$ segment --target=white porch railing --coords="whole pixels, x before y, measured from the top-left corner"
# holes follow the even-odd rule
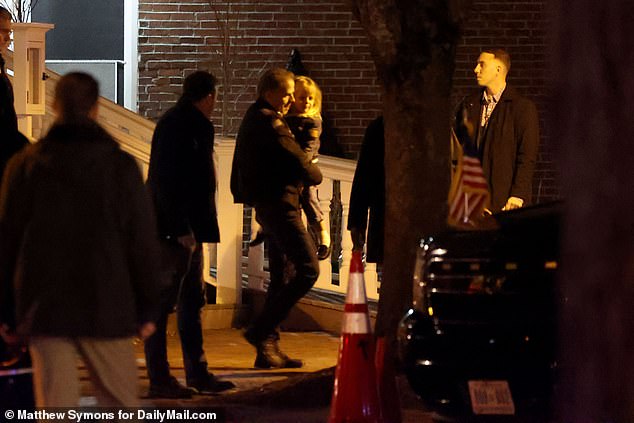
[[[215,156],[218,184],[218,189],[216,197],[221,240],[220,244],[206,245],[205,256],[205,276],[207,281],[217,286],[217,303],[222,304],[241,304],[242,277],[247,276],[250,287],[262,289],[264,280],[264,250],[262,246],[249,249],[246,267],[243,263],[242,244],[244,226],[242,205],[234,204],[229,183],[235,140],[230,138],[217,137],[215,145]],[[351,258],[352,242],[347,226],[350,192],[356,161],[320,156],[320,167],[325,179],[319,187],[319,196],[326,218],[330,224],[330,208],[333,198],[335,184],[339,185],[340,199],[342,206],[340,230],[340,237],[332,236],[341,239],[341,257],[338,274],[338,278],[333,278],[333,269],[331,260],[320,261],[320,277],[313,288],[332,292],[345,293],[347,289],[349,263]],[[152,134],[154,129],[154,123],[104,98],[99,98],[99,123],[120,143],[121,148],[135,157],[144,175],[147,175]],[[33,118],[33,135],[38,138],[42,136],[53,121],[52,104],[54,86],[61,76],[47,69],[47,73],[50,77],[47,82],[46,115]],[[366,288],[370,299],[378,299],[378,285],[376,265],[367,263],[365,271]],[[216,271],[216,278],[210,277],[212,266]]]

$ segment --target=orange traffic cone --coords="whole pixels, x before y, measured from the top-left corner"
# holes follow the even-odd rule
[[[363,265],[361,259],[361,252],[353,251],[344,313],[340,346],[330,413],[329,423],[382,423],[376,380],[376,374],[374,364],[374,340],[372,336],[363,273]]]
[[[400,398],[396,381],[396,371],[393,358],[386,342],[386,337],[379,337],[376,341],[375,366],[376,370],[378,389],[384,423],[402,423],[402,417],[400,407]]]

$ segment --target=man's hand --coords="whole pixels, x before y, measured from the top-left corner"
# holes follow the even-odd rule
[[[362,251],[364,247],[365,243],[365,230],[361,230],[357,228],[351,228],[350,231],[353,244],[353,251]]]
[[[138,331],[138,335],[141,340],[145,340],[151,336],[156,330],[156,325],[152,322],[147,322],[139,326]]]
[[[7,345],[12,346],[16,346],[20,344],[22,340],[20,336],[18,335],[5,324],[1,324],[0,327],[0,338],[2,338]]]
[[[523,206],[524,200],[520,198],[516,197],[509,197],[506,204],[502,209],[503,211],[508,210],[510,210],[520,208]]]
[[[177,238],[178,243],[184,247],[191,250],[192,251],[195,249],[196,245],[196,241],[193,235],[189,234],[188,235],[184,235]]]

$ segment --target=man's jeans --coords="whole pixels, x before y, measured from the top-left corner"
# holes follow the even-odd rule
[[[166,331],[168,314],[172,312],[176,306],[178,330],[180,337],[186,376],[188,385],[197,380],[202,380],[207,377],[207,364],[203,348],[202,330],[200,312],[205,303],[204,286],[202,279],[202,245],[198,244],[193,252],[175,242],[162,241],[163,286],[161,290],[161,314],[156,324],[156,332],[145,343],[145,351],[148,376],[152,385],[166,384],[170,376],[169,365],[167,360]]]
[[[301,211],[296,207],[281,201],[279,202],[256,205],[256,217],[267,237],[269,249],[269,256],[270,282],[263,310],[251,325],[250,330],[258,340],[263,340],[267,337],[276,333],[276,328],[286,317],[292,308],[313,286],[319,276],[319,265],[316,253],[316,248],[301,218]],[[289,268],[288,264],[292,265],[294,274],[289,276]]]

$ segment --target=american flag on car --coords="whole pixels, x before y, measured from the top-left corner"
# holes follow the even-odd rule
[[[448,199],[449,206],[448,223],[453,226],[462,227],[470,227],[474,225],[474,221],[483,215],[485,210],[489,207],[490,201],[490,195],[487,182],[484,176],[481,164],[478,158],[467,149],[463,149],[457,139],[455,132],[452,129],[452,141],[457,153],[457,161],[453,176]]]

